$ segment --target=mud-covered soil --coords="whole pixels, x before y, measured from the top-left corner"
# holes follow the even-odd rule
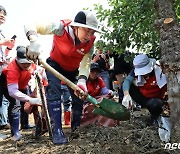
[[[122,122],[120,126],[115,127],[111,128],[98,127],[90,125],[85,127],[80,127],[78,131],[80,136],[76,139],[72,139],[70,136],[70,129],[64,129],[64,131],[69,140],[69,143],[64,145],[54,145],[49,138],[48,133],[44,134],[41,138],[37,139],[36,140],[32,133],[33,130],[20,130],[23,137],[20,141],[16,142],[12,141],[11,136],[5,140],[0,140],[0,153],[5,154],[19,154],[21,153],[26,154],[30,153],[35,154],[57,153],[68,154],[142,154],[140,153],[149,154],[176,154],[180,153],[180,151],[176,150],[170,150],[164,149],[164,144],[160,140],[158,134],[157,128],[150,125],[149,121],[150,121],[148,113],[145,109],[141,111],[135,111],[130,121]],[[11,134],[9,130],[7,131],[1,131],[1,133]]]

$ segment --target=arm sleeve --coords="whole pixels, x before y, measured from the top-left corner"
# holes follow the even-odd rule
[[[129,75],[125,78],[125,79],[122,86],[123,90],[123,91],[128,90],[129,91],[131,83],[133,82],[134,78],[133,76]]]
[[[6,87],[8,87],[8,91],[10,96],[14,98],[23,102],[29,101],[30,97],[27,95],[18,90],[18,84],[10,84]]]
[[[102,96],[103,95],[105,95],[109,93],[109,89],[108,89],[105,87],[101,89]]]
[[[92,47],[90,51],[90,52],[87,53],[83,58],[80,64],[79,71],[79,76],[86,76],[84,77],[88,78],[90,71],[90,65],[92,57],[93,49],[95,47]]]
[[[37,33],[43,35],[54,34],[60,36],[64,33],[64,23],[61,21],[57,22],[46,22],[42,23],[44,22],[38,23],[28,24],[24,26],[25,33],[28,39],[29,39],[29,36],[32,35],[37,35]]]

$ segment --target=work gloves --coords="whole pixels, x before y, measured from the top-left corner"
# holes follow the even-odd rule
[[[128,109],[130,109],[132,107],[133,103],[133,101],[130,95],[126,95],[123,97],[122,104],[122,105],[126,107]]]
[[[31,105],[42,105],[41,99],[39,98],[34,98],[30,97],[29,102]]]
[[[110,98],[113,98],[114,94],[115,93],[111,90],[109,90],[108,95]]]
[[[85,92],[87,92],[86,80],[84,79],[79,79],[77,83],[77,86],[83,90]]]
[[[82,78],[80,78],[77,83],[78,88],[79,89],[75,90],[75,95],[80,98],[80,99],[85,100],[87,95],[87,91],[86,80]]]
[[[30,41],[30,44],[28,49],[27,56],[30,60],[37,60],[39,56],[42,51],[40,43],[36,40],[37,41]]]
[[[111,90],[109,90],[108,95],[114,95],[114,92]]]

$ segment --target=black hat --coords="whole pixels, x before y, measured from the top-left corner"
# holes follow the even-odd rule
[[[6,9],[1,5],[0,6],[0,11],[4,11],[4,14],[7,15]]]
[[[32,61],[28,60],[26,57],[26,48],[23,46],[17,46],[16,50],[17,52],[17,58],[16,58],[19,63],[32,63]]]
[[[101,70],[98,63],[91,63],[90,68],[90,70],[96,70],[100,72],[101,72]]]

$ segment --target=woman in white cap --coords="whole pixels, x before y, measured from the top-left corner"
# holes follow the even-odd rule
[[[39,56],[41,52],[41,46],[38,41],[37,33],[45,35],[48,34],[53,34],[53,42],[52,49],[50,53],[50,57],[47,59],[47,63],[59,72],[65,76],[72,81],[75,82],[75,78],[78,74],[78,68],[79,70],[79,75],[77,84],[79,87],[77,90],[75,95],[71,88],[70,90],[69,88],[72,99],[72,114],[71,129],[73,133],[80,124],[81,114],[82,116],[83,101],[78,98],[83,98],[83,96],[80,92],[81,88],[87,93],[86,81],[89,75],[89,67],[92,56],[93,50],[93,45],[95,38],[94,32],[99,32],[98,27],[98,22],[96,18],[91,11],[79,11],[75,17],[74,21],[68,20],[61,20],[56,23],[49,23],[46,25],[38,24],[31,28],[26,25],[25,28],[25,32],[27,37],[30,42],[28,53],[28,58],[36,60]],[[47,101],[50,118],[52,122],[52,140],[54,144],[62,144],[67,143],[67,139],[64,134],[62,130],[61,117],[61,83],[54,75],[47,71],[47,75],[49,84],[46,91]]]
[[[133,105],[133,100],[138,104],[140,104],[142,108],[147,108],[149,111],[151,115],[152,124],[157,126],[157,119],[162,112],[163,110],[162,108],[164,104],[166,91],[167,91],[167,84],[165,75],[162,70],[157,64],[156,66],[156,60],[148,57],[146,54],[140,54],[135,57],[133,61],[134,68],[126,78],[124,81],[123,86],[124,95],[122,103],[126,108],[131,108]],[[135,84],[130,84],[134,81],[135,78],[137,86],[133,85]]]

